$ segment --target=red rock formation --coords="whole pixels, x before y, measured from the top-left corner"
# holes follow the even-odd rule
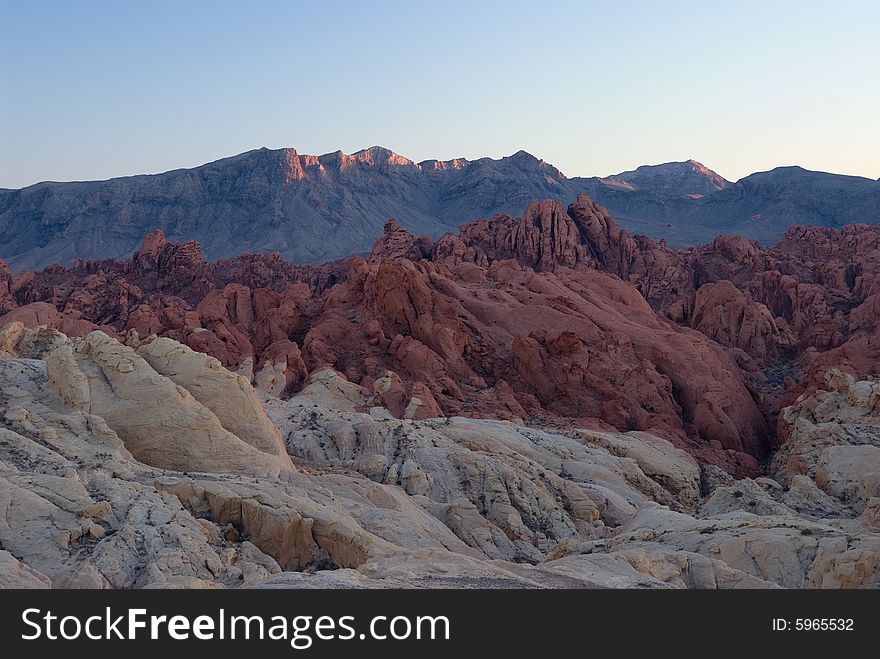
[[[69,336],[80,337],[86,336],[90,332],[99,328],[96,324],[78,317],[73,314],[65,314],[60,312],[51,304],[44,302],[36,302],[15,308],[0,318],[0,326],[17,321],[21,322],[27,327],[36,327],[43,325],[62,331]]]
[[[370,260],[381,257],[392,258],[403,258],[413,260],[419,260],[423,258],[430,258],[433,248],[433,239],[428,235],[416,237],[408,231],[402,228],[396,220],[390,218],[384,226],[384,231],[375,244],[370,256]]]
[[[712,440],[727,449],[763,455],[768,448],[763,419],[731,358],[701,335],[660,319],[634,288],[617,277],[589,268],[578,270],[557,266],[554,272],[537,272],[512,260],[499,260],[475,270],[451,257],[419,262],[382,258],[354,263],[347,280],[320,298],[324,312],[313,320],[303,346],[307,364],[331,363],[353,381],[368,384],[391,370],[405,381],[423,382],[445,412],[520,417],[538,401],[542,408],[559,417],[597,420],[624,429],[654,429],[683,443]],[[405,385],[388,385],[382,400],[397,413],[404,404]]]
[[[502,259],[514,259],[538,271],[552,271],[559,267],[573,268],[581,265],[602,269],[626,278],[638,249],[636,241],[613,220],[604,209],[596,204],[586,195],[580,195],[566,212],[556,200],[546,200],[529,204],[522,218],[514,219],[504,215],[496,215],[493,220],[482,220],[462,226],[460,239],[468,248],[461,258],[483,265]]]
[[[792,340],[787,325],[781,331],[773,316],[766,306],[754,300],[751,295],[736,288],[730,281],[724,280],[701,286],[696,292],[690,324],[694,328],[722,345],[732,347],[742,351],[758,363],[765,364],[768,360],[779,357],[781,351],[790,347]]]
[[[701,458],[740,473],[753,473],[773,442],[766,429],[778,407],[820,382],[831,365],[863,379],[880,369],[880,229],[864,226],[839,229],[791,228],[777,248],[765,248],[745,239],[721,236],[711,244],[681,252],[621,230],[605,210],[583,195],[566,210],[554,201],[532,203],[520,220],[504,216],[463,225],[459,235],[419,239],[389,220],[368,261],[357,257],[318,266],[297,266],[272,255],[251,254],[206,264],[197,243],[170,243],[159,231],[149,235],[131,260],[81,261],[69,269],[50,267],[40,273],[12,274],[0,264],[0,324],[17,319],[28,325],[46,324],[79,336],[99,326],[119,337],[166,335],[219,358],[227,367],[248,374],[265,389],[281,396],[299,390],[311,370],[330,365],[398,416],[413,418],[449,414],[518,419],[565,428],[566,424],[648,430],[667,437]]]
[[[579,195],[576,201],[565,212],[558,202],[550,200],[530,204],[520,220],[497,214],[493,220],[483,220],[462,226],[460,238],[448,235],[438,241],[434,251],[435,258],[451,258],[457,261],[469,261],[485,266],[494,260],[513,259],[538,271],[552,271],[559,267],[600,269],[630,281],[654,307],[679,320],[689,312],[687,297],[693,287],[693,275],[682,255],[644,236],[634,237],[620,228],[608,212],[585,195]]]

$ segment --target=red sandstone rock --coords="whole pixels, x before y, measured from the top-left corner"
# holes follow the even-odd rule
[[[57,311],[55,307],[45,302],[37,302],[15,308],[0,318],[0,326],[17,321],[22,322],[25,327],[34,328],[42,325],[59,330],[71,337],[84,337],[93,330],[98,329],[97,325],[87,320],[68,316]]]
[[[442,410],[434,398],[429,388],[423,382],[415,382],[412,387],[410,394],[410,399],[406,409],[404,411],[404,417],[416,420],[443,416]]]
[[[370,256],[370,260],[383,257],[395,259],[404,258],[418,261],[423,258],[430,258],[433,247],[433,241],[430,236],[416,237],[408,231],[402,228],[396,220],[390,219],[385,223],[383,235],[376,242]]]
[[[694,328],[722,345],[737,348],[759,363],[765,363],[770,359],[778,357],[781,350],[789,348],[793,340],[787,327],[781,332],[768,308],[753,299],[750,295],[739,290],[730,281],[725,280],[704,285],[697,290],[690,325]]]
[[[386,408],[396,417],[403,417],[408,405],[409,397],[404,384],[399,375],[391,371],[386,371],[385,375],[374,382],[373,387],[374,398],[376,402]]]

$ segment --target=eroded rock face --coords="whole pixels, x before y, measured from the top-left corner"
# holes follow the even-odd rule
[[[23,564],[7,551],[0,549],[0,589],[43,589],[51,587],[51,581],[43,574]]]
[[[401,403],[389,406],[395,413],[413,393],[407,381],[424,383],[444,413],[515,418],[544,412],[622,429],[653,430],[698,451],[714,440],[720,449],[743,454],[742,469],[749,469],[748,455],[766,454],[767,434],[762,417],[732,358],[700,334],[676,327],[659,317],[629,283],[591,268],[580,270],[558,267],[552,272],[537,272],[512,260],[493,261],[487,268],[470,262],[378,259],[371,262],[355,261],[346,280],[325,295],[325,311],[316,318],[303,344],[307,363],[335,365],[349,379],[369,387],[390,370],[402,377]]]
[[[166,338],[134,350],[98,332],[77,340],[48,329],[36,331],[17,325],[0,330],[6,341],[0,369],[0,585],[8,587],[104,588],[141,587],[633,587],[655,588],[802,587],[868,587],[880,585],[880,541],[876,521],[877,499],[869,460],[851,460],[834,450],[874,448],[873,440],[855,442],[871,427],[878,384],[831,376],[828,391],[804,398],[782,415],[791,461],[782,452],[771,478],[737,480],[712,476],[685,452],[651,433],[579,430],[563,435],[506,421],[466,418],[398,419],[377,404],[377,396],[328,367],[313,373],[300,393],[288,400],[265,396],[255,409],[255,396],[240,376],[222,371],[214,361]],[[279,435],[299,469],[280,468],[276,441]],[[228,408],[216,415],[198,401],[209,393]],[[202,431],[213,433],[207,440],[189,424],[196,409]],[[793,474],[792,465],[811,464],[815,465]]]
[[[12,273],[8,264],[0,258],[0,312],[5,313],[17,306],[11,294],[10,285],[12,278]]]
[[[735,452],[761,454],[766,450],[763,424],[733,365],[719,352],[699,346],[690,363],[713,362],[707,371],[735,394],[722,406],[704,387],[667,360],[675,354],[662,346],[670,342],[669,328],[653,319],[653,313],[631,289],[592,269],[600,262],[621,264],[620,230],[584,200],[574,213],[596,247],[579,251],[590,268],[581,274],[553,264],[554,273],[535,273],[521,265],[505,261],[483,266],[449,261],[414,263],[396,252],[415,257],[404,231],[390,224],[372,262],[356,261],[343,282],[322,294],[304,284],[288,285],[280,292],[230,283],[209,291],[192,307],[177,294],[189,294],[193,301],[214,274],[191,248],[166,242],[160,235],[150,237],[131,264],[122,268],[141,280],[141,289],[165,289],[174,295],[149,296],[116,308],[124,322],[116,334],[135,347],[156,333],[187,342],[193,349],[215,355],[223,365],[247,374],[259,389],[281,396],[301,388],[309,369],[329,364],[374,393],[375,399],[400,417],[419,418],[455,413],[521,419],[537,413],[583,418],[621,428],[653,429],[686,443],[701,436]],[[551,204],[535,208],[538,235],[542,230],[540,213],[548,213],[580,235],[572,217]],[[54,327],[74,311],[65,307],[64,312],[25,319],[30,326],[42,321]],[[90,302],[89,311],[105,318],[110,310],[106,302]],[[641,309],[639,322],[626,321],[628,304]],[[543,331],[547,325],[568,326],[557,335]],[[687,352],[692,338],[671,339]],[[88,274],[101,280],[95,295],[110,278],[104,274]],[[733,460],[734,468],[749,468],[747,461]],[[424,245],[416,250],[423,258],[428,251]]]
[[[832,230],[795,227],[775,249],[730,236],[684,252],[624,232],[603,209],[584,196],[566,209],[555,202],[533,203],[520,220],[502,216],[469,225],[434,242],[389,223],[369,258],[305,267],[260,254],[206,264],[197,243],[176,243],[152,233],[129,261],[86,262],[15,275],[0,266],[0,558],[8,585],[68,587],[558,586],[675,587],[877,587],[880,556],[880,445],[876,411],[880,368],[880,230],[863,226]]]

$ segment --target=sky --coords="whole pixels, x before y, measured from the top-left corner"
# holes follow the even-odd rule
[[[876,0],[592,1],[338,1],[112,0],[0,0],[0,187],[21,187],[43,180],[87,180],[188,167],[263,146],[316,154],[381,145],[412,159],[501,156],[523,149],[575,176],[608,175],[640,165],[695,158],[730,180],[781,165],[797,164],[812,169],[880,178],[880,4]]]

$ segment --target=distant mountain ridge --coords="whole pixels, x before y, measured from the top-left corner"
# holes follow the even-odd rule
[[[607,177],[588,179],[586,180],[597,180],[608,187],[618,187],[632,191],[651,192],[655,194],[663,194],[685,196],[704,196],[729,187],[733,184],[700,163],[692,159],[684,162],[673,162],[656,165],[643,165],[633,170]]]
[[[79,258],[128,257],[148,232],[160,228],[173,240],[199,240],[209,260],[250,252],[277,251],[290,260],[306,264],[368,252],[390,216],[412,232],[438,236],[468,221],[501,213],[518,216],[532,200],[550,198],[567,204],[585,192],[615,215],[623,227],[679,247],[705,242],[722,233],[735,233],[767,243],[776,241],[790,224],[834,225],[880,222],[880,181],[784,167],[753,175],[732,183],[696,161],[649,165],[608,177],[568,178],[554,166],[523,151],[498,159],[491,158],[413,161],[380,146],[348,154],[339,151],[319,156],[301,154],[293,149],[258,149],[189,169],[88,182],[40,183],[18,190],[0,190],[0,254],[14,269],[37,268],[56,262],[67,265]]]

